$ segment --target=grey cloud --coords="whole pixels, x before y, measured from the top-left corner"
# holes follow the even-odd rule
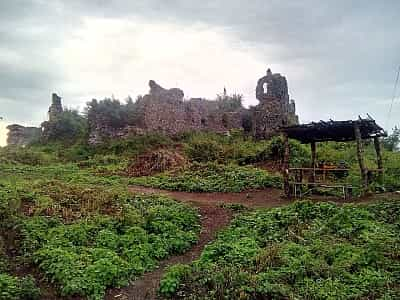
[[[0,96],[31,101],[63,80],[62,71],[54,61],[45,55],[50,49],[60,43],[64,35],[70,30],[79,26],[82,17],[91,16],[110,18],[129,19],[139,17],[150,22],[170,22],[188,26],[199,23],[223,28],[235,38],[257,49],[259,57],[265,62],[265,66],[278,63],[288,70],[303,70],[305,77],[290,81],[291,74],[286,71],[292,96],[298,100],[298,109],[305,119],[317,119],[328,114],[340,118],[369,111],[384,123],[388,106],[381,104],[391,96],[396,67],[400,62],[399,52],[400,46],[400,2],[396,0],[390,1],[304,1],[226,0],[222,1],[150,0],[126,1],[122,0],[64,1],[37,1],[3,1],[0,5],[0,49],[13,49],[22,56],[37,62],[34,68],[0,64],[1,71]],[[277,49],[268,58],[264,59],[264,49]],[[42,28],[39,33],[31,32],[34,27]],[[255,81],[262,74],[253,74]],[[44,62],[37,66],[38,59]],[[399,123],[400,119],[392,121]]]

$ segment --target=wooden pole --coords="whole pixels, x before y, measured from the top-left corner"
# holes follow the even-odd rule
[[[374,139],[374,144],[377,157],[377,165],[379,170],[378,173],[378,180],[380,184],[383,184],[383,162],[382,158],[380,142],[379,137],[375,136]]]
[[[286,197],[290,197],[290,193],[289,174],[289,161],[290,155],[289,140],[287,134],[284,134],[283,137],[284,149],[283,164],[282,169],[283,177],[284,189],[284,193]]]
[[[311,148],[312,170],[312,182],[315,183],[315,176],[316,160],[316,142],[314,141],[312,142],[311,143]]]
[[[368,172],[365,165],[363,153],[363,147],[360,129],[358,124],[356,123],[355,122],[354,127],[355,136],[357,147],[357,155],[359,163],[361,176],[362,186],[362,194],[366,194],[365,193],[368,189],[368,176],[367,172]]]

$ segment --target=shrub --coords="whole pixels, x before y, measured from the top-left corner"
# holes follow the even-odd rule
[[[222,146],[217,142],[213,140],[209,140],[205,138],[201,138],[192,141],[185,146],[185,152],[187,156],[194,161],[201,162],[206,162],[219,160],[223,154],[224,150]]]
[[[164,146],[173,144],[172,143],[171,139],[163,135],[159,134],[149,134],[145,135],[137,135],[131,136],[125,139],[109,140],[100,145],[95,146],[94,149],[95,153],[99,154],[103,154],[111,155],[109,154],[131,156],[138,155],[147,151]]]
[[[42,152],[38,151],[29,148],[15,147],[8,146],[0,148],[0,163],[13,164],[18,164],[16,163],[35,166],[40,165],[47,164],[51,162],[51,157]]]
[[[74,110],[64,109],[64,111],[58,116],[56,120],[48,121],[42,123],[43,131],[43,137],[45,141],[60,141],[65,142],[76,141],[79,139],[84,137],[87,133],[87,119],[80,115],[78,111]]]
[[[281,180],[279,176],[274,176],[263,170],[251,167],[240,167],[236,165],[221,165],[212,163],[206,164],[194,164],[186,170],[179,174],[170,174],[166,173],[151,177],[130,178],[129,183],[138,185],[149,186],[163,189],[184,191],[193,192],[238,192],[249,189],[258,189],[268,187],[281,187]]]

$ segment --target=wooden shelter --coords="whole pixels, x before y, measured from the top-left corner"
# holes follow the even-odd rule
[[[357,154],[360,170],[362,183],[361,184],[363,192],[367,191],[369,183],[368,174],[372,172],[378,173],[382,181],[383,167],[380,142],[379,138],[386,135],[383,129],[368,115],[368,119],[362,119],[360,116],[358,120],[340,121],[323,121],[284,127],[281,130],[284,137],[284,154],[283,169],[284,187],[285,195],[290,197],[298,185],[302,183],[302,179],[291,181],[289,177],[295,173],[300,174],[301,179],[304,172],[311,171],[311,179],[307,184],[313,186],[321,185],[329,186],[326,182],[316,182],[315,178],[316,172],[323,172],[324,178],[326,172],[343,172],[349,170],[343,167],[325,169],[318,168],[316,164],[316,151],[317,143],[331,141],[339,142],[356,141],[357,145]],[[290,154],[289,143],[289,138],[297,140],[305,144],[310,144],[312,157],[311,162],[311,168],[290,168],[289,163]],[[367,169],[364,161],[362,140],[373,139],[377,157],[377,169],[371,170]],[[347,186],[342,185],[344,196],[346,198],[346,190]]]

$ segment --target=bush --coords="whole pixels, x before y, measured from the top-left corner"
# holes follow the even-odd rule
[[[267,187],[281,187],[281,177],[272,175],[263,170],[251,167],[242,167],[235,165],[221,165],[214,163],[207,164],[194,164],[186,170],[179,174],[171,174],[165,173],[152,177],[147,177],[131,178],[128,183],[133,184],[154,187],[163,189],[183,191],[194,192],[240,192],[244,190],[255,189],[259,189]]]
[[[73,110],[65,109],[57,118],[56,120],[48,121],[42,123],[43,131],[43,137],[46,142],[51,141],[60,141],[65,142],[76,141],[86,136],[87,134],[87,119],[80,115],[77,110]]]
[[[0,148],[0,163],[13,164],[22,164],[34,166],[47,164],[51,162],[52,160],[51,156],[47,154],[37,150],[28,148],[16,147],[7,146]]]
[[[384,176],[384,185],[387,190],[391,191],[395,191],[400,190],[400,152],[385,152],[383,157],[384,161],[384,167],[385,171]]]
[[[295,140],[289,140],[290,154],[290,162],[291,166],[304,166],[310,164],[311,157],[310,150],[306,146]],[[273,137],[269,142],[267,150],[267,156],[269,160],[273,160],[281,162],[283,161],[284,147],[283,140],[280,136],[278,137]]]
[[[220,160],[223,155],[224,151],[223,146],[214,140],[210,140],[206,138],[198,138],[185,145],[185,152],[188,157],[192,160],[198,162],[204,162],[215,161]]]
[[[103,154],[111,155],[109,154],[131,156],[138,155],[147,151],[164,146],[171,145],[173,140],[163,135],[159,134],[148,134],[146,135],[139,135],[131,136],[125,139],[111,140],[107,141],[100,145],[95,146],[94,149],[95,153],[99,154]]]

